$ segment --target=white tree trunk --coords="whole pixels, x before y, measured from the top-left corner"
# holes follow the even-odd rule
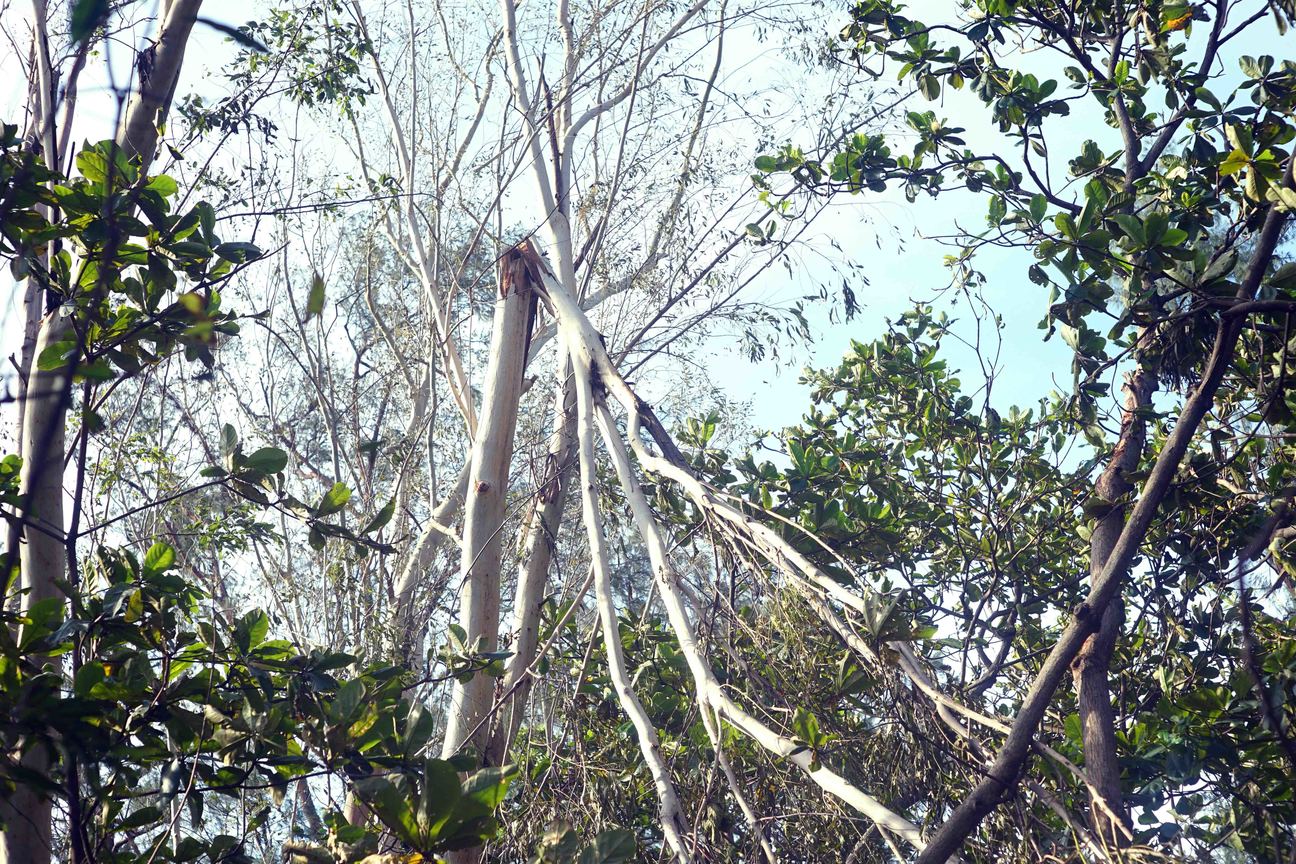
[[[202,4],[202,0],[173,0],[167,9],[164,21],[154,48],[154,63],[147,80],[143,82],[124,115],[117,133],[117,143],[128,157],[138,157],[141,162],[141,173],[146,173],[152,161],[158,142],[160,125],[164,122],[178,81],[188,39]]]
[[[499,624],[502,533],[514,437],[534,294],[526,278],[510,278],[507,255],[500,284],[503,295],[496,303],[487,377],[472,453],[463,529],[459,623],[467,634],[467,644],[485,652],[497,649]],[[480,672],[465,683],[456,682],[453,689],[442,753],[446,759],[470,744],[484,755],[488,739],[488,717],[492,702],[494,679]]]
[[[488,764],[502,764],[522,721],[532,680],[529,671],[535,659],[538,646],[540,610],[565,505],[575,441],[575,390],[570,379],[571,368],[564,353],[557,366],[558,384],[555,406],[556,416],[540,487],[525,540],[514,600],[513,645],[502,687],[504,695],[500,709],[501,719],[488,751]]]

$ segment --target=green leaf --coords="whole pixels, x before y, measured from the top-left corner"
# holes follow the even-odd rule
[[[165,543],[156,543],[150,547],[145,556],[144,567],[147,571],[158,573],[170,569],[176,561],[176,554],[174,549]]]
[[[369,776],[357,780],[354,785],[355,791],[386,826],[407,843],[417,846],[421,840],[416,819],[408,798],[397,789],[390,781],[378,776]]]
[[[106,679],[106,671],[102,663],[96,662],[87,662],[74,675],[73,690],[76,696],[83,698],[87,698],[94,687]]]
[[[1237,173],[1245,169],[1250,163],[1250,157],[1240,149],[1233,149],[1219,166],[1219,172],[1221,176],[1229,176]]]
[[[242,651],[247,652],[264,642],[269,630],[269,619],[261,609],[254,609],[239,618],[235,624],[234,633],[236,643]]]
[[[313,276],[306,305],[305,320],[309,320],[313,317],[322,314],[325,302],[325,285],[321,276],[316,272]]]
[[[337,482],[323,497],[315,509],[314,516],[319,517],[327,516],[342,510],[351,497],[352,491],[343,483]]]
[[[125,832],[151,825],[160,822],[162,818],[162,811],[156,806],[146,806],[134,810],[112,826],[114,831]]]
[[[362,534],[368,534],[376,532],[389,523],[394,513],[396,501],[393,497],[370,521],[361,531]]]
[[[425,764],[422,788],[415,814],[416,820],[425,844],[436,840],[455,810],[462,794],[458,772],[449,762],[437,759],[428,759]]]
[[[633,833],[623,829],[613,829],[599,833],[591,844],[583,849],[577,859],[577,864],[623,864],[634,860],[637,850],[637,846]]]
[[[1137,217],[1129,214],[1121,213],[1115,214],[1112,218],[1120,227],[1123,233],[1133,240],[1138,247],[1143,247],[1148,244],[1142,221]]]
[[[277,474],[286,468],[288,460],[286,452],[278,448],[270,447],[264,447],[255,451],[246,458],[243,463],[244,469],[264,474]]]
[[[1217,97],[1208,89],[1204,87],[1198,87],[1194,92],[1195,96],[1209,105],[1217,112],[1222,111],[1223,107]]]
[[[234,263],[242,263],[259,259],[263,256],[262,250],[254,244],[243,242],[226,242],[216,246],[214,250],[216,254],[225,259]]]
[[[42,371],[51,371],[63,369],[68,365],[69,358],[78,350],[77,343],[70,341],[61,341],[46,346],[41,352],[37,359],[37,368]]]
[[[235,429],[229,424],[224,424],[222,427],[219,444],[222,458],[228,460],[236,452],[238,445],[238,435]]]
[[[151,178],[146,187],[148,189],[157,192],[165,198],[173,196],[178,193],[178,185],[175,180],[166,175],[158,175]]]
[[[1296,261],[1285,264],[1279,268],[1268,278],[1267,283],[1276,289],[1282,291],[1287,291],[1292,289],[1296,289]]]
[[[262,43],[243,30],[205,17],[197,17],[196,21],[214,29],[226,35],[242,46],[263,54],[268,53],[269,49]]]
[[[793,728],[796,737],[812,747],[817,745],[821,736],[819,724],[816,716],[802,708],[797,708],[794,715]]]
[[[507,791],[508,785],[513,776],[514,770],[512,766],[490,767],[481,769],[468,778],[463,785],[464,796],[477,802],[489,809],[493,809],[501,803]]]
[[[365,688],[364,683],[356,678],[347,682],[340,687],[334,701],[335,715],[340,722],[348,722],[354,717],[364,698]]]
[[[83,42],[101,25],[106,21],[111,9],[110,0],[77,0],[71,11],[70,20],[70,38],[76,42]]]
[[[1038,224],[1043,221],[1047,213],[1047,200],[1043,194],[1037,194],[1032,197],[1030,204],[1030,214],[1033,221]]]

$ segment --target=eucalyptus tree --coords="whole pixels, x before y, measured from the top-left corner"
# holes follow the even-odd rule
[[[785,244],[730,210],[764,210],[742,184],[735,197],[723,121],[733,120],[723,87],[727,44],[757,12],[699,3],[683,9],[616,3],[587,8],[474,10],[333,3],[275,15],[244,30],[270,47],[269,60],[250,53],[233,73],[241,86],[279,90],[318,118],[340,114],[350,139],[357,200],[322,200],[319,208],[363,216],[295,216],[313,203],[252,188],[259,211],[280,213],[294,251],[285,253],[266,333],[265,372],[232,371],[231,379],[257,385],[233,390],[259,432],[294,454],[298,472],[336,482],[381,516],[365,527],[399,552],[357,560],[319,533],[289,581],[282,558],[265,556],[269,591],[292,581],[321,579],[296,596],[322,596],[303,620],[348,621],[340,636],[370,647],[385,642],[414,666],[423,663],[428,618],[458,570],[458,624],[445,657],[463,673],[451,694],[443,756],[469,745],[488,764],[500,764],[526,712],[555,545],[571,515],[566,489],[578,463],[579,389],[570,381],[567,341],[589,339],[587,314],[597,318],[617,356],[643,358],[688,332],[746,312],[731,299]],[[650,759],[666,808],[669,842],[684,855],[684,833],[668,774],[655,755]],[[578,541],[564,563],[569,590],[582,597],[592,541]],[[229,109],[245,110],[237,96],[190,116],[196,128],[218,130]],[[341,223],[356,254],[334,266]],[[550,29],[560,37],[561,57],[537,48]],[[519,550],[515,580],[506,576],[505,545]],[[557,286],[577,300],[574,309],[553,301]],[[288,393],[285,369],[296,368],[302,387]],[[622,689],[627,709],[643,724],[633,692]],[[796,749],[762,726],[770,747]],[[514,621],[501,644],[502,613],[510,608]]]

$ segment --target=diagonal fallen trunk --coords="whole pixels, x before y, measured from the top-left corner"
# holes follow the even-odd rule
[[[635,728],[640,748],[653,779],[660,803],[660,825],[668,843],[681,864],[687,864],[692,860],[685,838],[688,827],[654,727],[632,686],[623,655],[618,618],[613,600],[607,550],[598,498],[593,436],[595,404],[590,369],[577,360],[574,364],[578,402],[578,434],[583,515],[590,547],[599,617],[610,676],[619,701]]]
[[[656,584],[693,677],[696,694],[706,709],[728,722],[767,751],[800,767],[811,781],[876,823],[880,830],[901,838],[919,850],[925,844],[919,827],[826,766],[812,766],[813,754],[747,712],[724,690],[712,672],[686,610],[677,575],[669,561],[661,530],[630,465],[630,449],[644,467],[680,484],[693,502],[759,550],[770,566],[791,568],[826,588],[837,585],[767,527],[755,522],[720,498],[684,468],[679,451],[614,366],[601,339],[570,291],[545,267],[540,274],[544,297],[554,317],[571,359],[578,388],[591,387],[602,434],[617,473],[618,482],[628,499],[636,527],[648,550]],[[605,395],[610,395],[626,410],[628,433],[623,441],[604,402]],[[639,436],[645,424],[650,425],[659,444],[673,459],[650,453]],[[669,838],[673,826],[666,823],[672,801],[659,783],[664,830]]]

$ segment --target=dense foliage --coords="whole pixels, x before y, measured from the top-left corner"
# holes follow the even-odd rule
[[[1296,639],[1291,624],[1296,557],[1293,361],[1296,61],[1277,55],[1296,13],[1290,2],[967,2],[915,12],[892,0],[859,0],[826,42],[821,8],[708,3],[408,4],[288,3],[239,28],[200,15],[203,0],[170,0],[120,85],[106,51],[153,20],[141,4],[72,0],[63,15],[32,3],[26,125],[0,129],[0,243],[22,311],[12,454],[0,460],[0,511],[8,528],[0,577],[0,861],[358,864],[677,861],[1291,861],[1296,849]],[[837,365],[804,374],[811,404],[797,424],[748,440],[742,407],[727,400],[709,337],[730,335],[754,358],[810,336],[804,297],[781,307],[743,292],[776,263],[795,287],[820,214],[863,199],[960,212],[943,244],[950,284],[853,343]],[[773,34],[794,40],[802,91],[738,93],[726,43]],[[1071,377],[1022,406],[1002,394],[1003,359],[1039,335],[1067,346]],[[119,124],[113,139],[72,146],[78,78],[100,61]],[[840,276],[847,319],[867,303],[868,259],[831,237],[830,264],[804,266],[822,301]],[[204,26],[232,41],[222,73],[183,93],[185,47]],[[1035,334],[1013,334],[991,306],[991,273],[1042,318]],[[805,112],[774,119],[770,93]]]

